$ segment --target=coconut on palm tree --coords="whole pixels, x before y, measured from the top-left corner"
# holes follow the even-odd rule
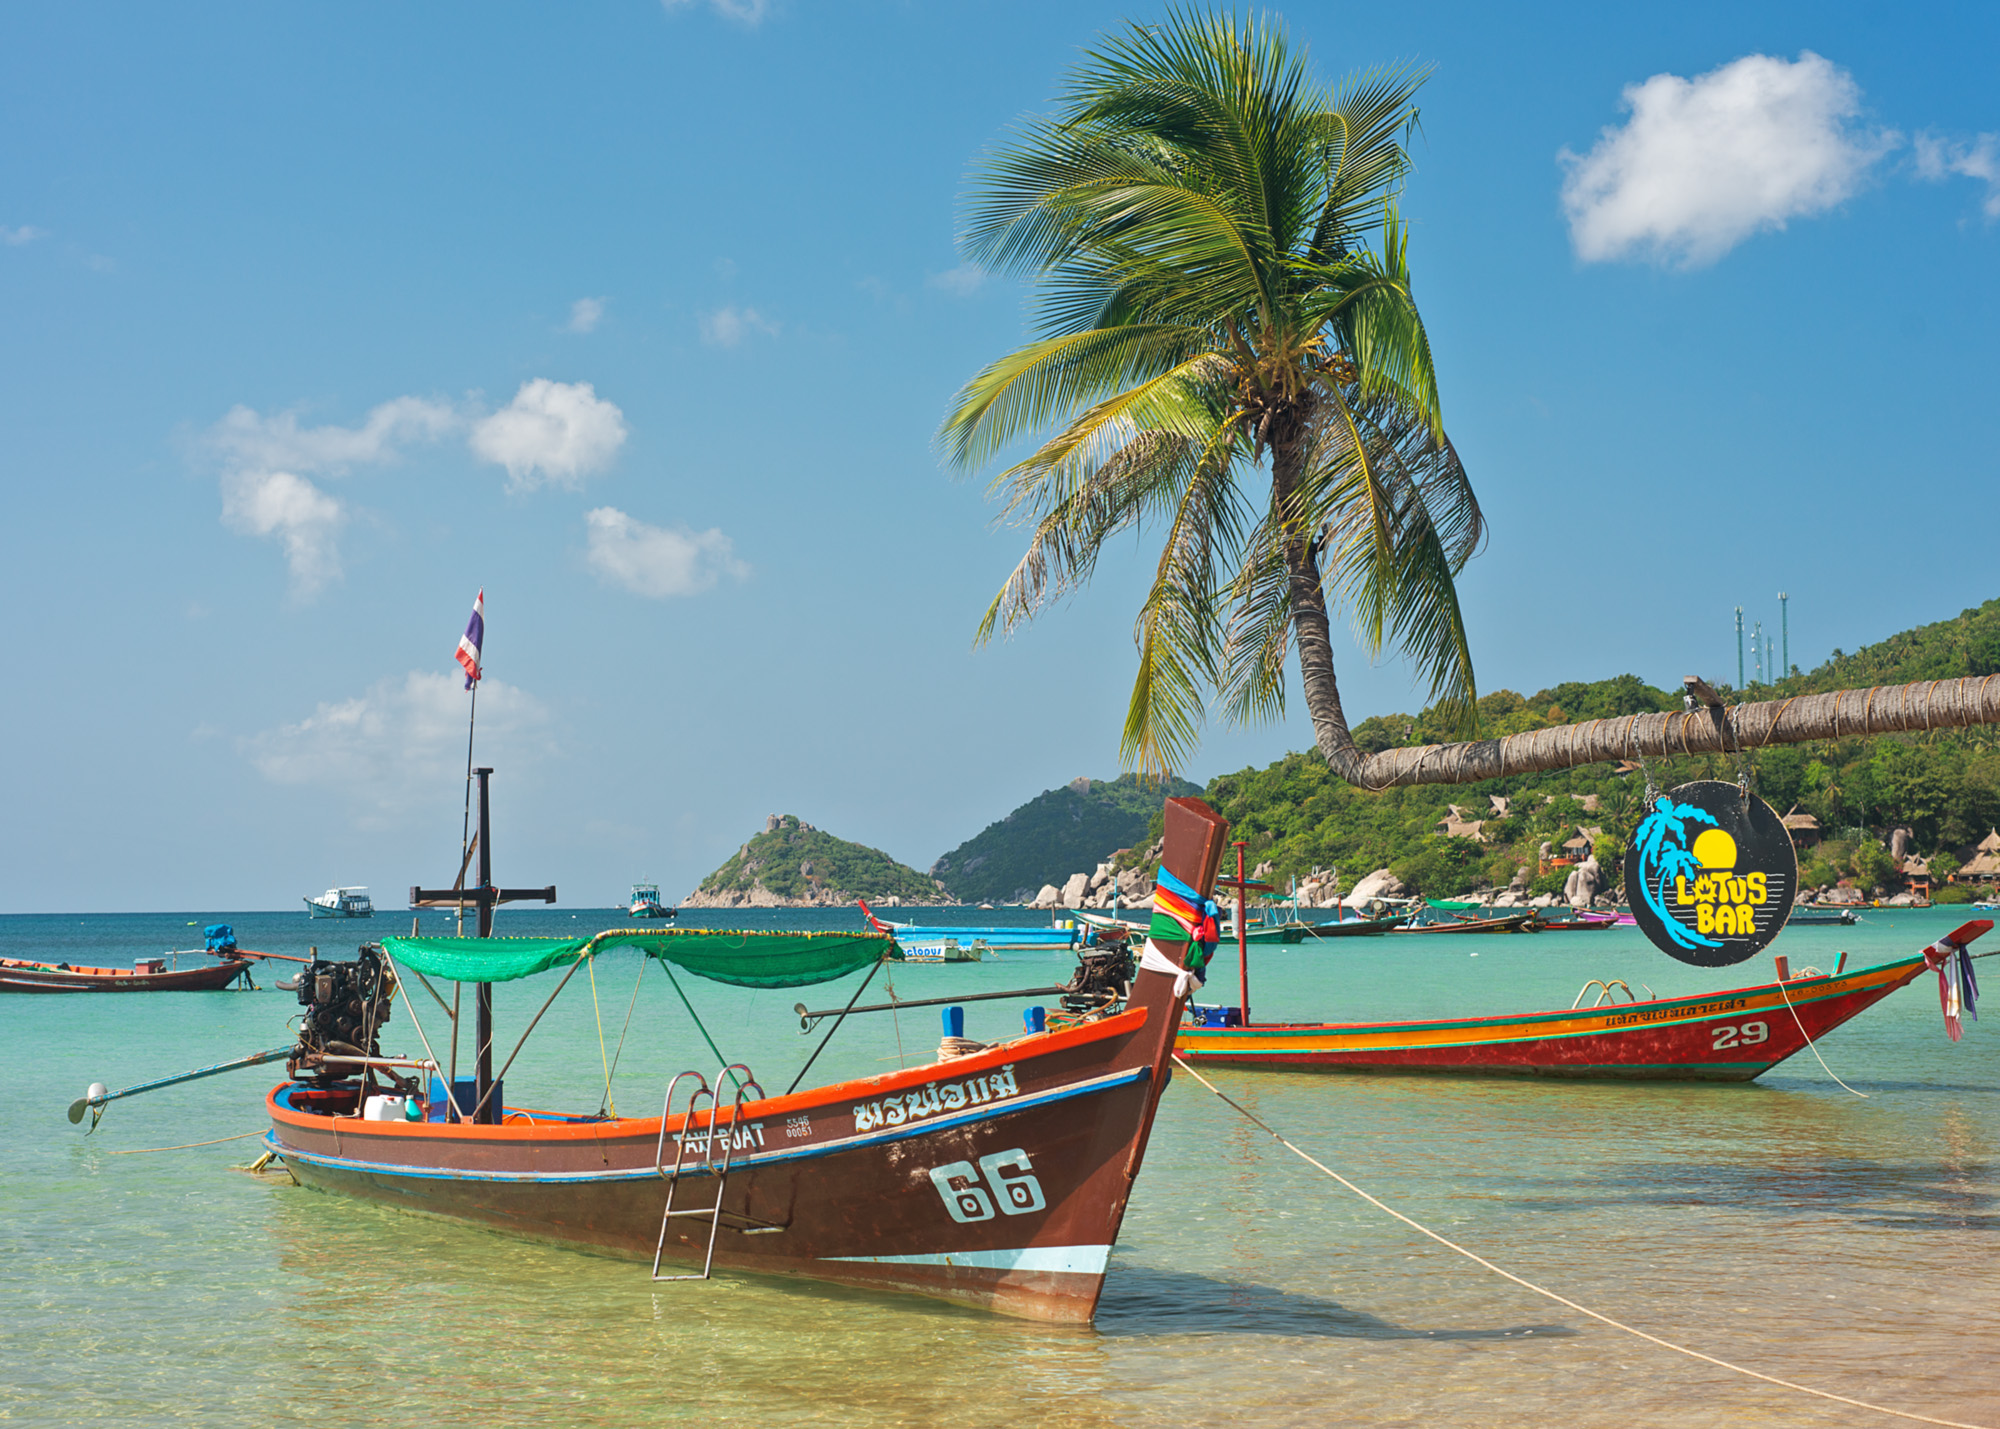
[[[1031,528],[1028,548],[979,625],[983,641],[1087,581],[1108,538],[1133,527],[1157,530],[1162,551],[1137,619],[1138,664],[1121,749],[1139,769],[1174,770],[1192,750],[1211,701],[1235,718],[1271,717],[1283,709],[1292,649],[1318,747],[1338,775],[1364,787],[1477,780],[1614,758],[1699,752],[2000,719],[2000,690],[1989,680],[1815,696],[1723,709],[1697,681],[1686,712],[1591,721],[1494,740],[1367,753],[1353,743],[1335,679],[1330,612],[1343,612],[1371,657],[1386,648],[1410,659],[1436,704],[1470,733],[1477,689],[1454,580],[1483,537],[1479,505],[1445,430],[1432,354],[1412,291],[1406,235],[1397,210],[1422,70],[1371,72],[1327,88],[1276,21],[1176,12],[1161,26],[1133,25],[1085,53],[1054,116],[1031,122],[984,164],[973,183],[964,246],[973,260],[1038,284],[1041,335],[981,371],[964,388],[940,435],[951,461],[970,470],[1025,441],[1039,444],[994,479],[1006,514]]]

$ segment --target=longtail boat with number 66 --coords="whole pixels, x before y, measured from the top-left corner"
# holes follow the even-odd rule
[[[447,1089],[413,999],[438,979],[485,984],[566,968],[563,982],[608,947],[636,947],[673,977],[675,968],[735,986],[790,988],[866,972],[900,956],[894,937],[879,933],[723,933],[689,929],[617,930],[586,939],[385,937],[350,963],[315,962],[299,980],[304,1015],[287,1082],[269,1093],[267,1147],[303,1185],[651,1261],[655,1279],[701,1279],[717,1268],[919,1293],[1046,1321],[1090,1321],[1164,1086],[1184,998],[1214,930],[1197,894],[1192,916],[1159,915],[1142,958],[1121,942],[1088,952],[1041,1030],[991,1046],[949,1037],[933,1063],[800,1091],[770,1091],[744,1066],[684,1071],[662,1090],[662,1114],[639,1117],[530,1110],[502,1097],[506,1065]],[[1197,799],[1173,799],[1166,805],[1164,867],[1181,888],[1210,888],[1228,825]],[[399,995],[424,1055],[383,1056],[379,1036]],[[459,895],[480,907],[482,934],[501,895],[483,866],[479,888]],[[857,1015],[865,977],[845,1008],[816,1017]],[[481,863],[489,846],[481,772]]]

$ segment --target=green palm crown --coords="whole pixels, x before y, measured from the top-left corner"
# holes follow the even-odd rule
[[[1140,660],[1122,737],[1122,757],[1144,771],[1178,769],[1194,749],[1211,697],[1235,720],[1282,714],[1293,638],[1319,746],[1343,772],[1357,759],[1334,682],[1328,619],[1329,590],[1372,659],[1387,645],[1409,659],[1438,701],[1470,728],[1477,691],[1454,579],[1483,538],[1480,508],[1443,426],[1431,351],[1409,281],[1407,235],[1397,211],[1422,70],[1371,71],[1325,89],[1275,22],[1176,12],[1161,26],[1133,26],[1086,52],[1053,117],[1031,121],[974,174],[963,246],[973,261],[1036,281],[1040,335],[970,380],[940,434],[951,462],[979,468],[1024,440],[1041,444],[993,479],[1006,518],[1032,529],[1028,549],[983,617],[979,640],[1008,629],[1087,580],[1108,537],[1130,526],[1163,531],[1164,544],[1134,630]]]

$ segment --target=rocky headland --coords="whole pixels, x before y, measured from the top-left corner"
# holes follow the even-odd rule
[[[681,901],[679,906],[695,908],[782,907],[826,907],[852,904],[857,898],[891,907],[907,903],[948,904],[957,901],[933,879],[897,861],[882,851],[837,838],[792,815],[771,814],[763,829]]]

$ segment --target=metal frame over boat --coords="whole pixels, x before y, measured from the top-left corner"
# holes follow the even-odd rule
[[[1494,1017],[1412,1022],[1290,1023],[1182,1029],[1176,1051],[1190,1062],[1300,1070],[1736,1081],[1752,1080],[1943,961],[1945,944],[1962,947],[1992,928],[1991,921],[1977,919],[1921,953],[1869,968],[1806,976],[1696,996]]]
[[[367,1121],[368,1082],[325,1081],[331,1064],[357,1061],[344,1055],[295,1063],[295,1080],[269,1093],[267,1146],[304,1185],[636,1257],[706,1276],[710,1267],[910,1291],[1041,1320],[1090,1321],[1168,1073],[1199,927],[1177,941],[1158,934],[1129,979],[1129,998],[969,1056],[773,1097],[741,1068],[679,1075],[666,1089],[661,1117],[575,1116],[507,1109],[490,1125],[500,1083],[482,1068],[478,1095],[486,1110],[466,1120],[455,1096],[433,1104],[448,1121]],[[1211,887],[1228,825],[1197,799],[1167,802],[1165,865],[1196,889]],[[666,945],[674,938],[713,937],[690,930],[604,934],[567,953],[572,970],[605,945],[630,944],[700,972]],[[413,970],[443,942],[476,956],[480,942],[390,938],[381,946]],[[872,940],[892,956],[893,939],[866,933],[848,941]],[[673,1109],[684,1082],[693,1098]]]

